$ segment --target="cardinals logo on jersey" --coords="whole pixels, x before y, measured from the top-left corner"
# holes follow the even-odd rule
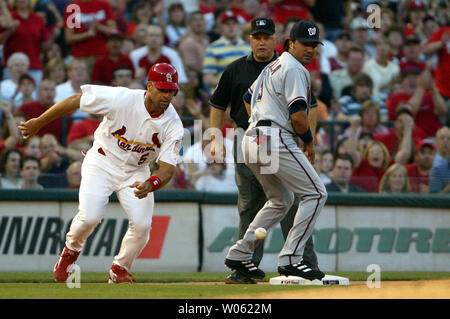
[[[115,136],[115,135],[122,136],[126,133],[126,127],[124,126],[122,126],[122,128],[113,132],[112,135]]]
[[[124,136],[127,130],[125,126],[122,126],[121,128],[113,132],[112,134],[117,140],[117,144],[119,148],[125,151],[129,151],[133,152],[142,153],[149,151],[155,151],[155,146],[159,148],[161,147],[158,137],[158,133],[153,133],[152,140],[153,144],[141,143],[143,142],[130,141],[126,138]]]
[[[153,144],[157,146],[157,148],[161,148],[161,145],[158,137],[158,133],[154,133],[152,137],[152,140]]]

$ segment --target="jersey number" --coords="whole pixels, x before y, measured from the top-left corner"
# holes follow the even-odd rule
[[[138,163],[138,165],[141,165],[147,160],[149,153],[146,153],[142,155]]]

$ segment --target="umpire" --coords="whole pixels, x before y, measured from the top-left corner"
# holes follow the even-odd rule
[[[275,25],[271,19],[257,18],[251,21],[250,43],[252,51],[249,55],[238,59],[228,65],[221,77],[215,90],[209,101],[211,106],[210,115],[211,128],[222,129],[225,112],[228,106],[231,106],[230,116],[235,122],[239,129],[247,130],[249,118],[243,102],[243,95],[257,78],[266,65],[278,58],[279,54],[275,50]],[[234,140],[235,179],[239,191],[238,198],[238,209],[240,217],[239,230],[239,240],[243,237],[249,225],[267,200],[264,190],[253,174],[243,161],[241,151],[241,135],[237,134]],[[294,218],[298,208],[299,200],[296,196],[296,200],[284,219],[280,223],[285,240],[293,224]],[[248,278],[238,271],[235,271],[225,279],[227,284],[256,284],[255,280]],[[312,235],[306,244],[303,258],[315,269],[317,266],[317,257],[313,249]],[[256,249],[253,256],[253,263],[258,266],[263,256],[264,241]],[[218,146],[213,143],[212,152],[219,153]]]

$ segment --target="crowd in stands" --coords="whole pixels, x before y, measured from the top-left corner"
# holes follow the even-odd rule
[[[317,98],[319,124],[315,138],[317,149],[315,168],[330,192],[362,192],[388,194],[415,193],[450,193],[450,4],[444,0],[226,0],[8,0],[0,2],[0,123],[2,128],[0,139],[0,189],[78,188],[80,180],[83,155],[92,145],[94,132],[103,118],[77,111],[70,116],[54,121],[42,129],[36,137],[24,141],[17,127],[18,123],[40,115],[49,107],[67,97],[80,92],[83,84],[119,86],[145,90],[147,72],[153,64],[163,62],[172,64],[178,71],[181,88],[172,103],[182,119],[188,140],[197,142],[184,147],[176,175],[168,188],[236,192],[231,132],[235,126],[228,113],[223,129],[228,160],[224,163],[212,163],[208,151],[208,140],[194,138],[202,135],[209,127],[209,99],[222,73],[230,62],[251,52],[249,43],[250,21],[258,16],[274,19],[276,30],[277,52],[283,53],[283,44],[295,22],[305,18],[318,23],[323,46],[319,46],[317,57],[306,67],[311,75],[311,89]],[[367,10],[370,4],[376,4],[377,11]]]

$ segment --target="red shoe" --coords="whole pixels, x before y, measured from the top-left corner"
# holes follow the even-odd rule
[[[109,279],[108,283],[135,283],[135,281],[130,273],[124,268],[118,265],[114,264],[113,264],[110,270],[109,275]]]
[[[53,272],[54,272],[54,277],[56,281],[61,282],[66,282],[67,279],[71,272],[72,268],[72,266],[76,261],[80,253],[80,252],[75,251],[71,250],[65,246],[56,264],[55,264]]]

